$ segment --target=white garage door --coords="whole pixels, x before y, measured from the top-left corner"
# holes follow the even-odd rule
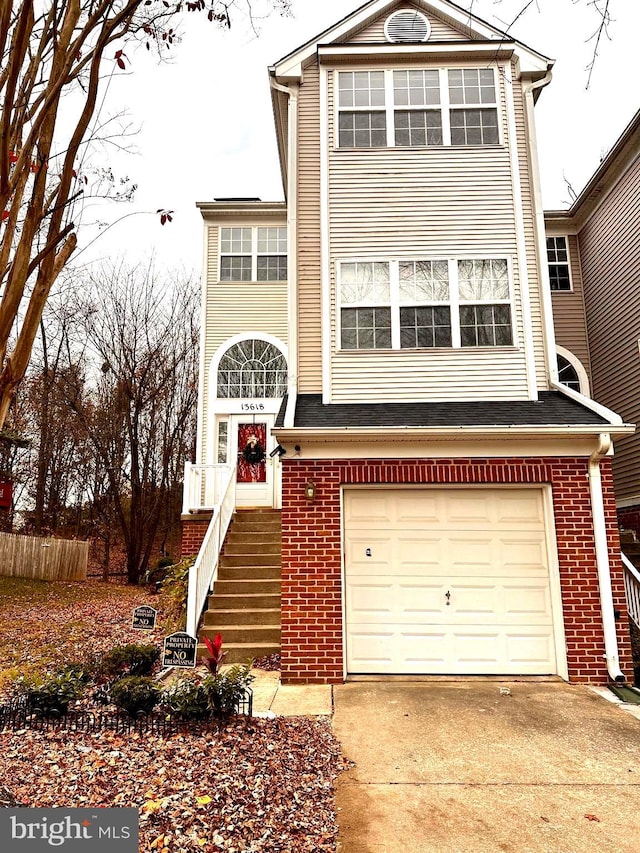
[[[442,489],[346,490],[344,511],[347,672],[351,673],[404,674],[549,674],[557,672],[542,491],[537,489],[446,488]]]

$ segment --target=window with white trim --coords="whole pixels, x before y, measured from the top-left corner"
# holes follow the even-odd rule
[[[338,263],[338,297],[340,309],[340,348],[344,350],[490,347],[513,346],[512,311],[508,264],[506,259],[423,259],[419,260],[347,261]]]
[[[458,291],[460,306],[460,330],[462,347],[489,346],[508,346],[512,344],[512,333],[509,280],[506,259],[491,259],[487,260],[458,260]]]
[[[284,396],[287,386],[287,366],[285,357],[275,345],[260,339],[247,339],[232,345],[220,359],[217,372],[217,397],[234,399],[245,398],[276,398]]]
[[[553,291],[571,291],[571,286],[567,240],[565,236],[558,236],[556,237],[547,237],[547,251],[550,288]]]
[[[287,279],[287,228],[279,226],[253,227],[220,227],[220,281],[282,281]]]
[[[499,144],[497,89],[493,68],[431,69],[356,71],[337,72],[338,147],[375,148],[385,147],[484,146]]]
[[[580,393],[581,389],[580,379],[577,371],[573,364],[566,358],[560,354],[557,354],[557,362],[559,382]]]

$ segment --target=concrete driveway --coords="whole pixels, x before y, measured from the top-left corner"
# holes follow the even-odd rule
[[[334,687],[334,727],[345,754],[356,765],[341,775],[337,789],[340,853],[563,853],[636,853],[640,848],[640,720],[585,687],[543,682],[393,682],[354,682]]]

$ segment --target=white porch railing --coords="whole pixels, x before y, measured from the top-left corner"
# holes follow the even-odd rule
[[[624,580],[628,612],[635,625],[640,629],[640,573],[625,555],[621,553],[622,560],[624,567]]]
[[[222,547],[235,507],[236,468],[229,466],[200,466],[205,467],[226,469],[227,478],[224,482],[221,472],[218,492],[219,500],[213,507],[213,514],[195,563],[189,570],[188,587],[186,632],[195,638],[201,612],[207,597],[217,577],[220,551]]]
[[[233,466],[225,464],[211,465],[198,465],[187,462],[185,465],[183,493],[183,514],[206,510],[212,510],[221,503],[221,495],[226,487],[229,475]]]

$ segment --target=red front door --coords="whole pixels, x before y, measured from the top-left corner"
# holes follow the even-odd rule
[[[238,427],[238,446],[237,483],[266,483],[266,453],[267,425],[263,423],[252,423],[244,424],[240,423]]]

